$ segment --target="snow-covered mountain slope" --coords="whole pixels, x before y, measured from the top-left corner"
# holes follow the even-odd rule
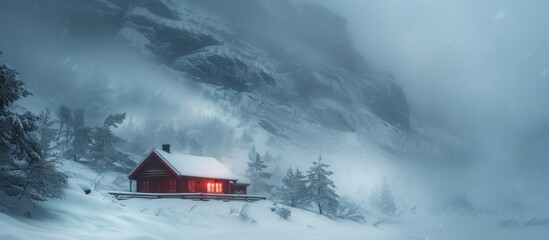
[[[47,3],[29,0],[19,3],[21,9],[39,9],[41,18],[53,20],[47,25],[48,33],[55,36],[59,33],[62,46],[86,38],[85,42],[111,42],[120,43],[165,66],[183,79],[180,84],[192,84],[201,95],[205,96],[224,111],[220,115],[235,119],[235,126],[260,129],[267,132],[272,138],[293,143],[299,143],[312,136],[322,135],[325,130],[357,133],[363,139],[397,150],[398,146],[395,139],[398,135],[410,130],[408,105],[403,91],[390,74],[371,65],[359,55],[353,47],[346,31],[345,20],[323,8],[312,4],[290,1],[191,1],[143,0],[137,1],[113,0],[72,1],[58,0]],[[17,4],[10,4],[9,8],[17,8]]]
[[[375,67],[358,54],[348,35],[344,19],[317,5],[298,1],[238,1],[110,0],[73,1],[59,0],[47,2],[32,0],[3,3],[4,12],[0,26],[7,34],[0,39],[0,47],[14,50],[5,54],[16,64],[29,80],[28,87],[35,92],[36,106],[68,104],[75,108],[85,108],[89,117],[101,119],[110,112],[124,111],[133,117],[135,127],[148,132],[148,139],[160,139],[154,141],[140,140],[130,131],[123,133],[125,138],[139,144],[140,153],[158,145],[161,137],[180,148],[189,148],[188,143],[175,143],[177,137],[169,138],[159,132],[160,127],[175,129],[189,128],[198,133],[191,137],[204,147],[204,154],[222,157],[216,149],[224,148],[225,155],[230,155],[234,146],[212,147],[206,135],[218,134],[206,128],[199,130],[191,122],[217,121],[235,135],[222,141],[240,141],[237,147],[248,148],[253,144],[286,152],[285,146],[297,146],[311,152],[328,152],[321,146],[346,143],[337,140],[351,134],[366,148],[399,153],[410,152],[409,146],[426,146],[418,151],[449,153],[455,142],[432,138],[433,134],[414,128],[409,117],[409,109],[405,94],[390,73]],[[61,95],[51,94],[60,88],[69,89]],[[9,22],[18,22],[18,28]],[[26,58],[16,52],[25,52]]]

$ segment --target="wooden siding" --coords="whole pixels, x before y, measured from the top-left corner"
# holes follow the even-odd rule
[[[152,193],[208,193],[208,183],[215,184],[221,184],[222,190],[221,192],[211,192],[209,193],[226,194],[246,194],[246,189],[247,185],[243,184],[235,184],[230,180],[210,178],[183,176],[177,176],[175,172],[163,162],[157,154],[150,154],[137,168],[129,177],[131,180],[135,180],[137,183],[137,192]],[[189,188],[192,183],[194,189]]]
[[[137,180],[137,191],[142,192],[161,193],[178,192],[178,182],[176,177],[151,178],[144,177]]]
[[[158,161],[152,160],[152,159],[146,161],[141,169],[137,174],[139,178],[148,177],[170,177],[174,175],[169,171]]]
[[[216,179],[210,178],[190,177],[184,176],[183,179],[184,186],[183,187],[183,192],[201,192],[206,193],[208,192],[207,185],[209,183],[221,183],[222,185],[222,193],[228,194],[231,193],[230,188],[230,181],[228,180]],[[192,184],[194,184],[194,191],[188,187]]]

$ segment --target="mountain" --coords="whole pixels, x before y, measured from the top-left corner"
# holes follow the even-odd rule
[[[348,35],[344,19],[318,5],[297,1],[259,1],[245,0],[223,1],[201,0],[172,1],[166,0],[66,0],[44,1],[27,0],[11,2],[2,6],[5,19],[23,19],[24,15],[9,16],[13,13],[29,12],[27,19],[18,24],[23,28],[28,23],[31,38],[43,37],[42,31],[46,31],[51,39],[31,42],[36,45],[43,44],[42,48],[97,48],[99,44],[114,44],[126,47],[143,58],[151,60],[179,79],[174,82],[192,93],[170,92],[176,95],[196,94],[215,106],[214,121],[233,132],[230,141],[237,139],[245,146],[262,143],[283,149],[279,145],[296,145],[317,150],[334,143],[343,144],[340,140],[349,134],[356,136],[359,142],[373,143],[391,151],[399,151],[406,139],[417,139],[418,132],[411,127],[407,100],[403,91],[390,73],[375,67],[358,54]],[[84,106],[92,116],[120,110],[136,112],[134,119],[139,120],[135,106],[146,106],[140,111],[155,113],[161,109],[187,109],[194,106],[179,108],[175,105],[188,103],[165,103],[162,99],[166,93],[149,93],[145,87],[137,92],[127,93],[112,89],[113,76],[99,70],[90,77],[77,76],[79,69],[85,68],[84,64],[71,64],[74,58],[66,57],[60,65],[37,74],[45,82],[33,81],[28,85],[36,94],[54,105],[69,102],[78,107]],[[157,130],[168,124],[167,130],[184,128],[181,119],[168,119],[162,123],[144,123],[141,127]],[[191,137],[187,134],[184,146],[195,140],[200,147],[218,140],[204,137],[212,128],[208,127]],[[71,91],[52,99],[51,92],[56,90],[55,82]],[[124,60],[112,60],[121,65],[118,72],[139,71],[139,66],[122,67]],[[62,79],[90,78],[88,85]],[[140,142],[161,137],[144,134]],[[186,111],[176,113],[166,110],[164,115],[184,115]],[[51,69],[64,69],[62,77]],[[34,60],[36,65],[49,64],[49,60],[44,63]],[[18,35],[23,30],[17,29],[10,32]],[[114,54],[102,49],[102,55]],[[210,147],[209,154],[217,155]],[[127,138],[136,138],[129,132]],[[140,148],[150,147],[148,142]]]

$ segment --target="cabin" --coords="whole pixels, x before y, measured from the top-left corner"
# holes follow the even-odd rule
[[[136,182],[136,191],[144,193],[203,193],[226,194],[246,194],[250,183],[247,178],[238,176],[233,173],[217,160],[215,158],[198,156],[170,152],[170,144],[162,144],[162,150],[152,149],[136,167],[132,170],[128,176],[130,180],[130,192],[134,181]]]

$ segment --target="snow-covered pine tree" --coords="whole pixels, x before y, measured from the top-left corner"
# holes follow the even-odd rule
[[[277,185],[280,185],[283,177],[283,174],[280,168],[280,165],[278,159],[279,157],[275,158],[269,151],[265,151],[265,152],[262,157],[263,157],[264,162],[268,165],[269,165],[269,170],[266,170],[271,174],[270,183]]]
[[[95,127],[92,138],[92,142],[89,150],[93,165],[100,170],[115,170],[123,172],[129,171],[133,166],[133,162],[130,160],[128,155],[121,152],[116,149],[115,144],[123,140],[112,133],[111,128],[116,128],[125,120],[125,113],[119,113],[115,114],[110,114],[104,121],[103,127]]]
[[[58,119],[59,125],[58,133],[56,141],[61,145],[64,147],[68,146],[68,142],[69,142],[68,136],[70,133],[70,129],[69,125],[72,124],[73,120],[72,112],[70,108],[65,105],[61,105],[58,109],[56,114]],[[61,139],[61,137],[65,137],[65,139]]]
[[[0,180],[0,191],[7,196],[17,197],[16,207],[21,207],[24,201],[20,200],[46,200],[47,197],[61,197],[63,192],[63,187],[66,182],[66,176],[55,169],[55,162],[49,161],[43,158],[43,148],[33,134],[36,134],[38,117],[30,112],[18,113],[11,110],[10,105],[21,98],[26,97],[32,94],[24,87],[24,83],[17,78],[18,73],[7,65],[3,63],[0,67]]]
[[[316,203],[320,214],[334,214],[338,207],[339,203],[338,201],[339,197],[335,192],[336,187],[332,180],[331,181],[328,177],[334,173],[326,169],[330,166],[328,164],[322,163],[322,156],[319,157],[317,162],[313,162],[313,166],[307,171],[308,187],[308,192],[310,195],[310,201]]]
[[[89,127],[84,126],[77,129],[76,130],[74,134],[74,138],[69,148],[65,154],[66,154],[66,156],[74,160],[75,161],[80,161],[81,158],[87,155],[92,141],[91,137],[92,133],[92,129]]]
[[[76,132],[79,128],[84,127],[85,122],[84,115],[84,110],[82,109],[76,109],[71,111],[70,116],[70,121],[67,122],[67,128],[65,134],[65,149],[69,150],[73,144],[76,133]]]
[[[255,147],[252,147],[249,156],[249,162],[247,162],[248,168],[246,172],[248,177],[249,177],[251,182],[250,191],[254,193],[258,193],[262,192],[266,193],[270,193],[273,186],[265,182],[265,180],[271,178],[272,174],[265,172],[267,166],[261,156],[255,151]]]
[[[81,108],[73,110],[73,120],[71,124],[70,125],[71,128],[73,133],[76,132],[77,129],[82,127],[85,126],[85,110]]]
[[[89,150],[92,139],[91,138],[92,128],[85,126],[85,109],[77,109],[75,110],[70,110],[71,117],[69,117],[72,121],[68,121],[66,125],[65,140],[63,141],[65,144],[64,148],[65,148],[64,154],[66,157],[75,161],[79,161],[83,157],[87,155]]]
[[[42,159],[46,160],[47,159],[55,158],[56,152],[58,145],[56,141],[57,130],[54,126],[55,122],[52,118],[51,109],[47,108],[40,112],[38,116],[37,127],[37,139],[42,148]]]
[[[277,194],[284,204],[294,207],[302,208],[310,206],[309,197],[307,185],[307,179],[305,175],[297,168],[295,173],[292,168],[289,168],[286,175],[282,178],[283,186],[279,188]]]
[[[295,175],[293,170],[291,166],[287,172],[285,176],[282,179],[283,186],[277,188],[276,191],[276,195],[274,196],[279,197],[283,204],[284,204],[288,205],[292,207],[295,207],[294,188],[295,184]]]
[[[248,153],[248,157],[249,159],[253,159],[258,153],[255,146],[253,146],[250,148],[250,152]]]
[[[392,196],[392,192],[389,186],[387,177],[383,177],[383,180],[380,195],[379,193],[379,198],[377,201],[377,206],[380,211],[388,215],[392,215],[394,214],[396,210],[396,206],[394,200]]]

